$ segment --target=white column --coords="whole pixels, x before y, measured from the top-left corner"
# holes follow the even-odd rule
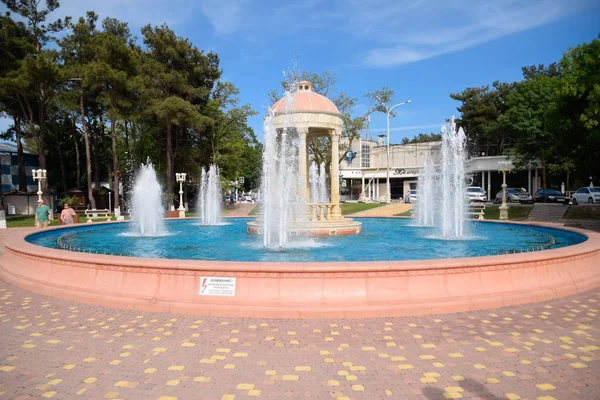
[[[361,183],[361,194],[359,198],[359,200],[365,201],[365,180],[364,171],[361,171],[361,178],[362,176]]]
[[[331,200],[333,204],[332,209],[332,220],[338,220],[343,218],[341,213],[340,204],[340,197],[339,188],[340,184],[339,179],[339,140],[342,132],[335,130],[331,130],[330,135],[332,152],[331,161]]]
[[[305,198],[308,203],[310,197],[309,186],[308,182],[307,169],[307,146],[306,139],[308,132],[308,128],[298,128],[299,144],[299,174],[301,182],[301,186],[303,186],[306,188],[305,193]]]
[[[484,191],[486,186],[485,183],[485,173],[483,170],[481,173],[481,186]]]
[[[536,167],[535,172],[535,179],[533,187],[534,192],[535,191],[537,191],[538,187],[538,170]]]
[[[487,200],[490,201],[491,199],[492,194],[491,191],[491,169],[489,172],[488,170],[487,188]]]
[[[376,184],[375,189],[376,187],[376,192],[375,197],[379,197],[380,196],[379,191],[380,190],[379,185],[379,178],[376,179]]]
[[[532,175],[531,172],[531,168],[528,168],[528,184],[527,188],[529,193],[532,194],[533,194],[532,189],[531,180]]]

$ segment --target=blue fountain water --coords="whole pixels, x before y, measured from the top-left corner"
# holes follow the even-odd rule
[[[137,237],[128,235],[127,223],[78,227],[37,233],[26,237],[29,242],[43,246],[96,253],[104,253],[140,257],[204,260],[295,262],[320,261],[369,261],[402,260],[471,257],[562,247],[586,241],[585,236],[576,233],[555,229],[507,224],[478,222],[468,222],[472,240],[435,240],[435,231],[431,228],[411,227],[409,219],[362,219],[363,233],[358,235],[312,238],[290,238],[289,247],[282,249],[264,248],[262,236],[246,234],[247,219],[230,219],[227,225],[215,226],[198,226],[197,220],[166,220],[166,227],[170,235],[162,237]]]

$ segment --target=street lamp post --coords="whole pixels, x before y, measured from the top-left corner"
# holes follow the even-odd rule
[[[389,108],[379,97],[374,97],[379,101],[381,105],[385,107],[387,116],[387,166],[386,183],[387,189],[386,198],[386,202],[389,204],[391,200],[390,172],[389,174],[390,168],[390,114],[392,110],[396,107],[411,103],[411,99],[397,104]]]
[[[507,188],[506,179],[506,173],[510,171],[510,163],[507,161],[499,161],[499,170],[503,175],[503,184],[501,185],[502,189],[502,203],[499,209],[499,220],[508,220],[508,207],[506,201],[506,186]]]
[[[38,197],[38,201],[42,201],[42,195],[43,193],[41,188],[42,184],[42,181],[46,179],[47,177],[47,170],[43,169],[44,170],[40,169],[37,170],[33,169],[32,171],[32,175],[33,179],[38,181],[38,189],[37,193]]]
[[[185,182],[186,178],[186,173],[176,173],[176,180],[180,185],[179,195],[180,199],[180,204],[178,209],[179,213],[179,218],[185,218],[185,208],[183,204],[183,193],[182,184]]]

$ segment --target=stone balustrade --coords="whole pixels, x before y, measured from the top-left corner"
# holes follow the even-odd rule
[[[310,217],[311,221],[328,221],[332,219],[332,211],[333,203],[309,203],[310,213]]]

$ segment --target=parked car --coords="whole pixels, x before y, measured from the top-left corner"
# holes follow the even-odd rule
[[[477,187],[471,186],[473,187],[467,187],[466,190],[466,198],[468,202],[485,202],[487,199],[487,193],[481,187]]]
[[[405,196],[405,200],[404,198],[405,203],[416,203],[417,199],[417,191],[415,190],[409,190]]]
[[[506,201],[509,203],[513,202],[526,203],[533,203],[533,197],[526,190],[519,188],[506,188]],[[494,203],[498,204],[502,203],[502,189],[496,195]]]
[[[569,198],[563,193],[557,190],[553,189],[540,189],[535,193],[534,198],[534,202],[553,203],[558,203],[569,204]]]
[[[576,191],[573,195],[572,201],[574,205],[587,203],[590,204],[596,203],[600,203],[600,189],[596,187],[583,187]]]

